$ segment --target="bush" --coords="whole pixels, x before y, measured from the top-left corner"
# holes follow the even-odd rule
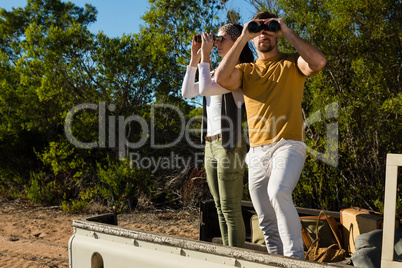
[[[138,199],[141,194],[146,194],[150,192],[153,175],[149,170],[143,170],[135,168],[131,168],[127,160],[113,162],[108,159],[107,165],[97,164],[97,174],[101,183],[101,186],[99,190],[101,196],[106,200],[109,207],[113,207],[115,211],[119,212],[128,209],[133,209],[137,205]]]
[[[58,189],[54,180],[49,181],[49,176],[42,172],[38,174],[31,173],[31,177],[30,184],[25,187],[26,195],[28,199],[34,202],[44,205],[54,205],[54,202],[57,201]]]

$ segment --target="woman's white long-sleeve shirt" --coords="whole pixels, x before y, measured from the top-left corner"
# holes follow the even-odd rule
[[[210,64],[205,62],[198,64],[199,74],[199,82],[195,84],[195,78],[197,67],[187,66],[187,70],[183,81],[182,88],[182,96],[185,98],[193,98],[199,96],[212,96],[226,94],[231,92],[237,105],[240,109],[244,102],[244,98],[241,89],[234,91],[230,91],[224,88],[217,84],[211,76],[210,69]]]
[[[207,110],[207,136],[212,136],[221,133],[221,120],[222,98],[222,94],[232,93],[237,106],[240,108],[244,102],[244,98],[241,90],[234,91],[230,91],[222,87],[215,82],[211,76],[209,63],[198,63],[199,75],[199,82],[195,84],[196,67],[188,66],[182,85],[182,96],[185,98],[191,98],[199,96],[205,96],[206,100],[206,107],[203,108]]]

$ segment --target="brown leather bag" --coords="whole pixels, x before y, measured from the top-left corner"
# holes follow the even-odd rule
[[[346,255],[345,251],[342,247],[340,240],[339,232],[336,220],[332,217],[327,215],[324,211],[321,211],[319,216],[315,216],[301,217],[302,230],[303,240],[306,246],[307,250],[305,254],[306,259],[319,262],[336,262],[344,260]],[[315,227],[314,234],[308,232],[305,226],[306,222],[311,222],[311,220],[315,221]]]

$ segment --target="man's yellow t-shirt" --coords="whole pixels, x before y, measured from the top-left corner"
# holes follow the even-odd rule
[[[245,63],[235,66],[242,72],[242,88],[245,99],[250,142],[250,146],[254,147],[269,144],[273,142],[278,141],[282,138],[290,140],[304,141],[304,130],[301,105],[303,96],[304,85],[306,78],[300,71],[297,65],[298,54],[290,54],[281,53],[271,58],[263,60],[258,59],[253,63]]]

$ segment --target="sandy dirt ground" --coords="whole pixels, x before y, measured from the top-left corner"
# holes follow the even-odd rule
[[[69,239],[73,233],[72,220],[77,219],[84,218],[95,214],[68,214],[55,207],[44,207],[32,205],[17,201],[9,202],[0,201],[0,268],[16,267],[21,268],[40,268],[44,267],[51,268],[55,268],[68,267],[68,243]],[[134,212],[126,214],[122,214],[118,216],[118,225],[130,228],[160,233],[193,239],[198,239],[199,225],[199,216],[198,211],[193,209],[177,211],[169,210],[154,210],[146,212]]]

